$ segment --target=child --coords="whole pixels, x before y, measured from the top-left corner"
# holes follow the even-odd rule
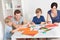
[[[34,25],[35,24],[44,24],[45,23],[45,19],[44,18],[41,14],[42,14],[42,10],[39,8],[37,8],[36,11],[36,16],[34,16],[32,21]]]
[[[6,19],[5,17],[5,22],[6,24],[4,34],[4,40],[11,40],[11,38],[12,32],[11,34],[12,28],[12,24],[11,20],[7,17]]]
[[[21,28],[17,28],[13,30],[13,26],[14,28],[15,26],[11,20],[11,18],[7,17],[6,19],[5,17],[5,22],[6,24],[4,34],[4,40],[11,40],[12,33],[13,33],[19,30]],[[16,26],[18,26],[17,24]]]
[[[7,17],[5,19],[6,26],[5,27],[4,36],[4,40],[11,40],[12,33],[13,33],[18,30],[13,30],[13,25],[14,27],[13,21],[12,23],[11,18]]]

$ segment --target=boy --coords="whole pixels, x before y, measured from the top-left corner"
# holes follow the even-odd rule
[[[5,18],[5,22],[6,24],[4,34],[4,40],[11,40],[11,37],[12,33],[13,33],[18,30],[13,30],[13,27],[14,25],[10,18],[6,17],[8,18]]]
[[[42,16],[42,10],[39,8],[37,8],[36,11],[36,16],[34,16],[32,21],[34,25],[35,24],[44,24],[45,22],[44,16]]]

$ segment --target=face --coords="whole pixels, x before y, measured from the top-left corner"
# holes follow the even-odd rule
[[[41,16],[42,12],[40,10],[37,14],[36,12],[36,16]]]
[[[52,12],[55,13],[57,9],[54,5],[52,9],[51,7]]]
[[[15,15],[14,16],[16,20],[20,20],[21,14],[21,13]]]
[[[7,25],[12,26],[12,22],[8,22]]]

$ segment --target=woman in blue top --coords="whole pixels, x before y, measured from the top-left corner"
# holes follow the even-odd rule
[[[44,18],[41,14],[42,14],[42,10],[39,8],[37,8],[36,11],[36,16],[34,16],[32,21],[34,25],[35,24],[44,24],[45,23],[45,19]]]
[[[52,23],[56,23],[60,22],[60,10],[57,10],[58,5],[56,4],[58,3],[54,2],[51,4],[51,10],[48,11],[47,18],[47,20],[48,22],[51,17]]]

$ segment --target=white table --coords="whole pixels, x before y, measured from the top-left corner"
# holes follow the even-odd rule
[[[34,36],[23,35],[19,32],[16,32],[11,36],[12,40],[16,40],[16,38],[59,38],[60,36],[60,23],[59,26],[54,28],[55,29],[53,29],[49,31],[44,34],[39,30],[39,32]]]

